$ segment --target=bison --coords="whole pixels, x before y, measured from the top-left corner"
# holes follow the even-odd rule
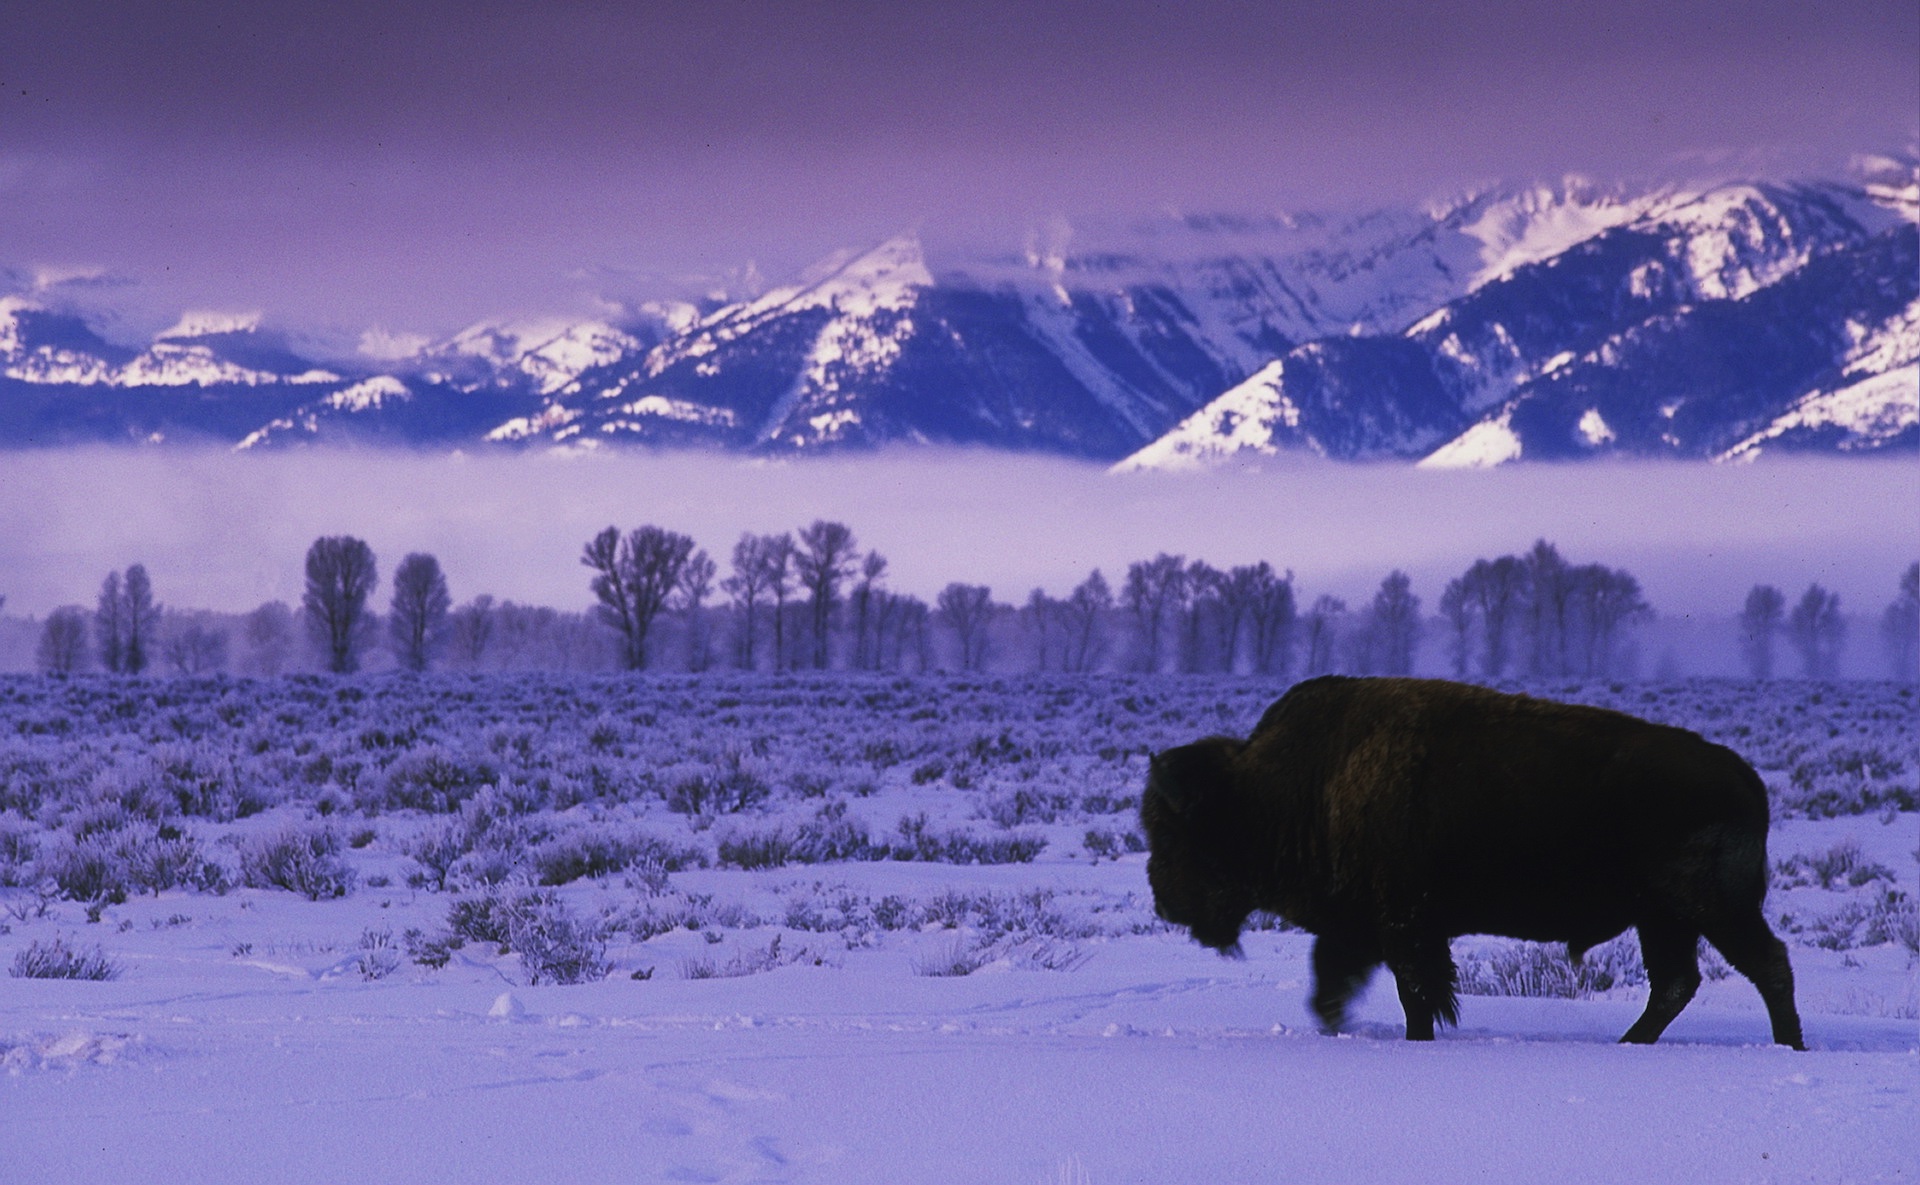
[[[1268,709],[1249,738],[1209,737],[1153,756],[1140,814],[1150,847],[1148,874],[1158,915],[1224,955],[1239,956],[1239,934],[1253,910],[1269,911],[1314,934],[1312,1007],[1328,1033],[1342,1027],[1348,1003],[1382,961],[1394,974],[1410,1040],[1431,1040],[1436,1022],[1457,1025],[1456,972],[1449,939],[1478,932],[1567,945],[1569,957],[1635,927],[1651,986],[1648,1007],[1621,1040],[1651,1044],[1687,1004],[1701,982],[1696,947],[1702,935],[1760,990],[1776,1043],[1804,1049],[1786,949],[1766,925],[1768,800],[1761,779],[1740,756],[1693,733],[1616,713],[1438,680],[1328,676],[1300,683]]]

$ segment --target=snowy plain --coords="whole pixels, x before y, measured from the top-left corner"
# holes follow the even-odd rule
[[[1656,1047],[1614,1045],[1644,1001],[1628,939],[1602,961],[1620,974],[1564,996],[1465,994],[1461,1026],[1430,1045],[1404,1043],[1390,976],[1382,971],[1346,1036],[1318,1035],[1306,1010],[1309,938],[1267,921],[1247,935],[1245,962],[1226,962],[1154,919],[1133,817],[1148,751],[1214,731],[1245,732],[1282,683],[1227,678],[482,677],[269,680],[0,680],[0,964],[56,942],[113,964],[106,981],[9,977],[0,988],[0,1181],[671,1181],[968,1182],[1899,1181],[1920,1172],[1920,1018],[1913,903],[1920,842],[1914,688],[1885,683],[1559,683],[1526,688],[1692,727],[1748,755],[1775,795],[1770,918],[1791,948],[1810,1052],[1771,1048],[1757,994],[1738,974],[1713,977]],[[1495,991],[1517,955],[1551,971],[1565,959],[1498,939],[1457,940],[1464,981]],[[279,838],[325,834],[292,871],[262,861]],[[83,852],[112,853],[119,870],[83,869]],[[480,936],[504,924],[522,948]]]

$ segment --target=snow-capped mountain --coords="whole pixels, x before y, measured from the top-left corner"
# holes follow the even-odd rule
[[[1733,185],[1656,194],[1570,215],[1554,205],[1536,206],[1563,236],[1545,252],[1536,247],[1549,232],[1522,228],[1476,277],[1472,287],[1397,334],[1326,339],[1291,349],[1119,464],[1122,469],[1195,467],[1239,457],[1301,450],[1339,458],[1401,457],[1433,466],[1481,466],[1525,458],[1565,459],[1604,453],[1729,458],[1780,448],[1856,451],[1914,447],[1916,390],[1898,376],[1913,362],[1916,288],[1914,186],[1888,184]]]
[[[734,301],[651,306],[616,319],[483,322],[439,342],[370,331],[361,356],[311,362],[253,315],[190,314],[145,345],[108,343],[81,318],[16,297],[0,298],[0,445],[212,437],[246,449],[349,439],[441,447],[701,447],[786,455],[921,442],[1038,451],[1114,461],[1123,469],[1181,468],[1293,450],[1336,458],[1395,458],[1442,466],[1621,453],[1735,460],[1782,448],[1850,452],[1918,448],[1920,167],[1912,160],[1869,159],[1843,180],[1631,187],[1581,180],[1480,188],[1439,202],[1346,215],[1164,216],[1129,225],[1051,223],[1013,250],[956,249],[914,232],[829,257],[788,282]]]

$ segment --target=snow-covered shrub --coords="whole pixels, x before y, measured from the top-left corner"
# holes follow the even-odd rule
[[[498,911],[505,921],[506,946],[520,956],[522,970],[530,986],[545,983],[568,985],[604,979],[611,968],[606,959],[606,934],[603,925],[577,917],[551,892],[527,894],[503,904]]]
[[[1032,833],[978,837],[967,831],[936,832],[930,829],[926,814],[922,812],[900,818],[897,828],[899,838],[888,850],[889,858],[898,861],[942,862],[960,864],[999,864],[1031,862],[1046,846],[1046,838]]]
[[[879,859],[887,854],[885,847],[875,847],[864,824],[846,818],[844,803],[835,803],[821,809],[813,818],[799,824],[756,831],[731,831],[717,842],[717,861],[721,866],[747,869],[777,867],[792,863],[808,864]]]
[[[701,816],[746,811],[770,797],[772,787],[749,758],[738,749],[725,752],[720,761],[710,768],[681,777],[674,781],[667,793],[666,803],[669,809],[682,814]]]
[[[1791,918],[1782,918],[1782,925],[1798,935],[1808,944],[1822,949],[1842,951],[1897,942],[1911,954],[1920,953],[1920,911],[1906,894],[1897,889],[1883,888],[1872,903],[1851,901],[1804,924],[1795,924]]]
[[[73,950],[59,937],[47,942],[35,941],[17,953],[9,968],[9,973],[12,978],[68,979],[99,981],[115,979],[121,974],[121,967],[98,947],[89,952]]]
[[[387,767],[379,793],[379,805],[388,808],[414,809],[441,813],[454,811],[483,787],[495,785],[501,778],[500,766],[492,755],[464,753],[438,746],[406,750]]]
[[[95,836],[85,839],[62,843],[44,856],[37,874],[56,885],[61,896],[76,901],[117,904],[124,901],[132,890],[127,869],[109,836]]]
[[[1083,846],[1088,853],[1096,858],[1115,858],[1124,853],[1139,853],[1147,850],[1146,841],[1138,830],[1130,828],[1117,833],[1107,827],[1096,827],[1088,830],[1083,837]]]
[[[274,834],[258,838],[241,848],[240,882],[250,888],[278,888],[302,894],[312,901],[344,896],[352,890],[355,878],[352,868],[341,858],[341,837],[331,826],[293,826]]]
[[[1458,962],[1458,989],[1464,995],[1539,997],[1578,999],[1602,993],[1617,987],[1643,985],[1648,981],[1635,944],[1622,937],[1588,950],[1580,963],[1571,962],[1564,946],[1519,941],[1484,952],[1472,952]]]
[[[998,951],[993,943],[963,936],[956,936],[937,945],[931,952],[915,957],[912,961],[912,969],[916,975],[931,977],[963,977],[971,974],[998,958]]]
[[[395,946],[391,928],[374,929],[368,928],[363,930],[358,942],[359,953],[354,964],[362,980],[372,981],[384,978],[400,967],[401,953]]]
[[[595,877],[624,870],[638,863],[667,873],[706,865],[706,855],[698,849],[672,843],[645,833],[631,830],[608,832],[579,826],[536,847],[530,857],[535,878],[540,885],[559,886],[584,877]]]
[[[1858,887],[1876,880],[1892,881],[1895,875],[1883,865],[1867,859],[1857,840],[1847,837],[1831,845],[1826,851],[1810,855],[1799,852],[1784,861],[1776,862],[1774,869],[1777,888],[1791,888],[1815,885],[1823,889],[1834,889],[1838,883],[1850,887]]]
[[[36,867],[38,850],[37,829],[27,821],[0,816],[0,887],[18,887],[34,883],[38,878]]]
[[[115,852],[123,863],[129,888],[157,895],[166,890],[186,886],[212,890],[225,890],[226,872],[221,866],[205,859],[198,843],[193,837],[166,823],[154,829],[132,829],[120,835]]]
[[[736,978],[765,972],[790,963],[810,960],[817,963],[821,960],[804,950],[792,954],[782,951],[782,937],[776,933],[766,948],[738,951],[723,963],[710,958],[695,958],[684,961],[681,968],[683,978],[692,980],[722,978]]]

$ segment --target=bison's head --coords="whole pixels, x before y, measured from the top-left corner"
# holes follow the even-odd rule
[[[1218,736],[1154,755],[1142,800],[1141,819],[1149,844],[1148,874],[1158,915],[1169,923],[1187,927],[1197,941],[1228,956],[1239,956],[1239,934],[1254,905],[1253,893],[1244,873],[1245,823],[1231,786],[1229,761],[1245,743]]]

